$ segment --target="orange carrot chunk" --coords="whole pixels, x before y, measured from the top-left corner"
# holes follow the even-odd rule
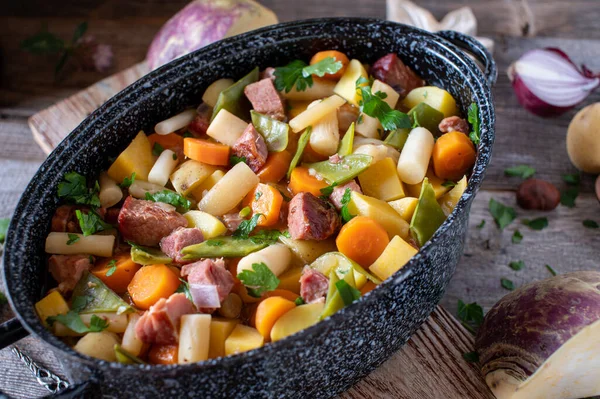
[[[268,338],[275,322],[288,311],[296,307],[295,303],[282,297],[274,296],[263,300],[259,304],[256,310],[255,317],[255,324],[256,328],[263,337]]]
[[[148,353],[148,361],[153,364],[161,364],[166,365],[173,364],[177,364],[178,360],[178,344],[170,345],[160,345],[156,344],[151,347]]]
[[[196,161],[212,165],[223,166],[227,166],[229,162],[230,147],[229,146],[201,139],[193,138],[184,138],[183,145],[184,143],[184,154],[189,158]]]
[[[435,174],[441,179],[458,180],[462,178],[470,168],[474,165],[476,157],[476,150],[474,145],[468,136],[460,132],[454,131],[442,135],[436,142],[433,149],[432,157]]]
[[[339,80],[345,71],[350,61],[347,56],[343,53],[335,50],[329,50],[327,51],[322,51],[318,52],[311,58],[310,65],[313,65],[321,61],[326,58],[330,57],[342,63],[342,68],[335,73],[331,74],[326,74],[322,77],[331,80]]]
[[[274,290],[265,292],[261,297],[263,300],[267,298],[274,297],[274,296],[281,297],[288,300],[293,302],[294,301],[298,299],[299,295],[291,291],[284,289],[276,289]]]
[[[254,190],[250,191],[243,201],[243,206],[249,206],[252,210],[253,214],[263,214],[258,220],[257,225],[262,226],[271,226],[277,223],[279,219],[280,210],[283,202],[283,197],[279,191],[276,188],[266,184],[259,183]]]
[[[137,307],[144,310],[148,309],[157,302],[160,298],[167,298],[175,292],[179,286],[180,282],[176,274],[167,266],[163,264],[145,266],[139,269],[135,274],[128,286],[128,291],[130,296]]]
[[[129,253],[116,256],[112,258],[103,258],[96,262],[95,266],[91,269],[91,273],[93,274],[101,280],[111,289],[117,293],[122,294],[126,292],[129,284],[141,266],[133,262]]]
[[[166,135],[160,135],[156,133],[148,135],[148,139],[153,149],[155,144],[159,144],[163,149],[168,149],[174,151],[177,155],[181,162],[182,161],[184,155],[183,151],[184,141],[183,137],[175,133],[171,133]]]
[[[257,175],[262,183],[278,183],[286,174],[292,159],[291,152],[285,151],[270,153],[264,166],[258,171]]]
[[[294,194],[294,195],[303,192],[308,192],[318,197],[323,194],[319,190],[328,186],[328,184],[324,181],[319,180],[314,176],[310,175],[308,169],[304,167],[297,167],[292,170],[290,178],[289,187]]]
[[[336,239],[336,244],[339,251],[365,268],[369,267],[381,254],[385,249],[389,242],[389,238],[387,232],[381,225],[371,218],[362,216],[357,216],[352,219],[342,227]]]

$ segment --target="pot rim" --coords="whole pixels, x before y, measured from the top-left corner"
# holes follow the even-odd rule
[[[407,25],[375,18],[351,17],[333,17],[331,18],[318,18],[287,22],[269,26],[218,41],[174,60],[150,72],[112,97],[84,120],[57,146],[40,167],[27,187],[19,202],[10,224],[5,247],[3,272],[2,276],[7,292],[7,296],[15,315],[29,333],[69,360],[85,364],[99,371],[116,368],[127,372],[152,371],[159,374],[171,373],[175,370],[180,371],[232,366],[242,361],[255,361],[268,356],[269,352],[291,344],[300,339],[306,340],[318,335],[319,331],[335,323],[360,307],[365,307],[387,293],[387,288],[401,283],[412,276],[412,271],[423,258],[427,257],[433,248],[459,215],[468,211],[465,207],[481,186],[490,159],[494,137],[494,127],[495,115],[491,90],[482,71],[459,47],[438,35]],[[59,340],[38,321],[35,325],[29,324],[20,311],[27,306],[33,308],[33,303],[17,304],[13,299],[12,290],[13,284],[9,284],[10,250],[16,244],[12,238],[17,227],[17,212],[21,212],[22,204],[35,200],[26,196],[31,189],[36,176],[49,169],[59,160],[68,140],[86,134],[100,116],[137,92],[138,88],[152,84],[154,80],[199,57],[203,57],[218,49],[222,49],[241,41],[247,41],[255,36],[274,31],[304,29],[308,27],[333,27],[341,23],[351,23],[359,25],[371,25],[399,27],[417,34],[438,46],[443,51],[453,58],[450,62],[462,63],[473,81],[473,85],[479,87],[486,97],[475,97],[471,100],[478,104],[482,132],[476,162],[466,188],[455,208],[438,229],[433,236],[406,265],[381,284],[351,305],[344,308],[316,324],[283,339],[260,348],[234,355],[188,364],[162,365],[130,365],[96,359],[79,353]],[[152,95],[159,91],[162,87],[158,86],[153,90]],[[135,104],[121,111],[128,112]],[[169,83],[163,85],[171,85],[174,81],[169,79]],[[68,158],[77,157],[72,153]]]

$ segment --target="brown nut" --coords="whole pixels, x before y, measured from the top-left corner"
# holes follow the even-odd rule
[[[555,209],[558,205],[560,201],[560,192],[553,184],[543,180],[537,179],[529,179],[520,184],[517,193],[517,202],[522,209],[549,211]]]

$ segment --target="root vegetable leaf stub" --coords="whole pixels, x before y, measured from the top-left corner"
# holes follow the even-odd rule
[[[517,271],[518,271],[522,270],[525,266],[525,265],[524,261],[520,260],[518,261],[514,261],[509,263],[509,267],[514,270]]]
[[[244,270],[236,276],[247,288],[249,294],[254,297],[260,297],[265,292],[274,290],[279,285],[280,281],[275,275],[267,266],[266,264],[261,262],[252,264],[252,270]]]
[[[506,289],[512,291],[515,289],[514,283],[511,280],[503,278],[501,280],[501,286]]]
[[[491,198],[489,204],[489,210],[499,228],[503,229],[511,223],[516,217],[516,211],[512,208],[505,205]]]
[[[527,179],[531,177],[535,174],[536,170],[532,167],[527,165],[518,165],[504,170],[504,174],[507,176],[514,177],[519,177],[523,179]]]
[[[596,229],[600,227],[598,223],[596,221],[587,219],[582,222],[583,226],[588,227],[586,228]]]
[[[515,230],[512,237],[512,243],[517,244],[521,242],[523,238],[523,236],[520,232],[519,230]]]
[[[522,223],[527,226],[534,230],[541,230],[547,227],[548,225],[548,219],[545,217],[541,217],[539,218],[534,219],[530,220],[528,219],[524,219],[523,218]]]
[[[550,265],[546,264],[545,266],[548,271],[554,276],[558,275],[557,274],[557,273]]]
[[[474,334],[475,334],[476,330],[483,322],[484,316],[483,309],[480,305],[475,302],[469,304],[465,304],[462,300],[458,300],[458,307],[457,314],[459,319],[464,327]]]

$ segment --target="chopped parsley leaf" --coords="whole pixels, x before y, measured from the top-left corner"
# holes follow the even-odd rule
[[[109,266],[109,270],[105,273],[106,277],[108,277],[112,276],[117,269],[116,262],[117,264],[116,260],[113,259],[106,265]]]
[[[518,271],[522,270],[525,266],[525,265],[524,261],[520,260],[518,261],[513,261],[509,263],[509,267],[513,270]]]
[[[481,222],[476,226],[478,229],[482,229],[485,226],[486,222],[485,220],[481,220]]]
[[[236,276],[247,288],[249,295],[256,297],[260,297],[265,292],[274,290],[279,285],[280,281],[275,275],[267,266],[266,263],[252,263],[252,270],[244,270]]]
[[[530,220],[528,219],[524,219],[523,218],[522,223],[534,230],[541,230],[547,227],[548,225],[548,219],[545,217],[541,217],[539,218],[534,219]]]
[[[247,160],[244,156],[240,157],[233,155],[231,155],[229,160],[231,165],[233,166],[239,163],[246,163]]]
[[[344,280],[338,280],[335,284],[337,290],[345,306],[348,306],[360,298],[361,294],[359,290],[354,287],[350,285]]]
[[[87,214],[80,211],[81,210],[76,210],[76,216],[79,222],[80,227],[84,236],[92,235],[99,231],[103,231],[108,230],[114,227],[103,221],[101,217],[97,214],[95,210],[90,210]]]
[[[274,84],[278,91],[284,91],[287,93],[295,88],[298,91],[305,91],[308,87],[312,87],[313,83],[312,75],[322,77],[326,74],[333,74],[339,71],[344,66],[341,62],[332,57],[327,57],[322,60],[312,65],[307,65],[304,61],[298,60],[294,60],[285,66],[276,68],[274,73],[275,79]]]
[[[468,109],[468,122],[472,125],[472,130],[469,134],[469,137],[476,146],[478,146],[480,142],[480,122],[478,112],[478,107],[476,103],[471,103]]]
[[[571,187],[562,192],[560,200],[561,204],[567,207],[571,208],[575,207],[575,201],[579,194],[579,188],[575,187]]]
[[[521,242],[523,238],[523,236],[520,232],[519,230],[515,230],[512,237],[512,243],[517,244]]]
[[[0,219],[0,243],[3,243],[5,240],[8,229],[8,227],[10,223],[10,219],[8,218],[4,218]]]
[[[552,276],[556,276],[557,274],[557,273],[550,265],[546,264],[545,266],[548,271],[549,271]]]
[[[483,323],[484,316],[483,309],[480,305],[475,302],[469,304],[465,304],[462,300],[458,300],[458,307],[457,314],[459,319],[464,327],[474,334],[476,333],[476,329]]]
[[[68,236],[67,245],[71,245],[75,243],[80,240],[80,236],[76,234],[68,233]]]
[[[86,178],[82,175],[76,172],[69,172],[64,175],[63,180],[58,185],[58,197],[72,203],[90,205],[94,207],[100,207],[101,205],[98,195],[99,191],[99,183],[96,181],[93,188],[88,188]]]
[[[250,234],[256,227],[259,218],[264,215],[259,213],[253,215],[251,219],[242,221],[238,227],[232,235],[233,237],[238,238],[248,238]]]
[[[452,181],[449,180],[442,183],[443,188],[444,187],[455,187],[456,185],[456,183]]]
[[[507,176],[515,177],[519,177],[523,179],[527,179],[531,177],[535,174],[536,170],[532,167],[527,165],[519,165],[512,167],[504,170],[504,174]]]
[[[186,212],[191,208],[191,203],[189,200],[177,193],[169,190],[162,190],[164,191],[157,192],[153,194],[146,192],[145,199],[149,201],[166,203],[172,205],[176,207],[178,211]]]
[[[343,221],[346,222],[350,221],[355,215],[352,215],[348,209],[347,205],[348,205],[351,199],[351,194],[352,190],[350,188],[346,188],[346,189],[341,200],[341,216]]]
[[[564,174],[566,175],[562,175],[562,178],[567,184],[572,185],[578,185],[580,182],[580,175],[578,174]]]
[[[512,208],[505,205],[491,198],[489,204],[489,210],[499,228],[503,229],[511,223],[516,217],[516,211]]]
[[[510,280],[505,278],[501,278],[501,286],[506,289],[512,291],[515,289],[514,283]]]
[[[135,180],[136,173],[134,171],[130,177],[126,177],[124,178],[122,183],[119,186],[122,188],[128,188],[132,185]]]
[[[587,219],[582,222],[583,226],[588,227],[586,228],[596,229],[600,227],[598,223],[596,221],[588,219]]]
[[[164,151],[164,147],[160,144],[157,142],[155,142],[152,149],[152,154],[155,156],[160,156],[163,151]]]
[[[372,93],[370,83],[368,79],[361,77],[356,82],[356,89],[361,92],[362,98],[359,103],[360,111],[365,114],[379,120],[384,129],[389,130],[394,130],[404,128],[411,128],[412,124],[410,117],[404,113],[391,108],[388,103],[383,100],[387,96],[385,93],[381,92]]]

